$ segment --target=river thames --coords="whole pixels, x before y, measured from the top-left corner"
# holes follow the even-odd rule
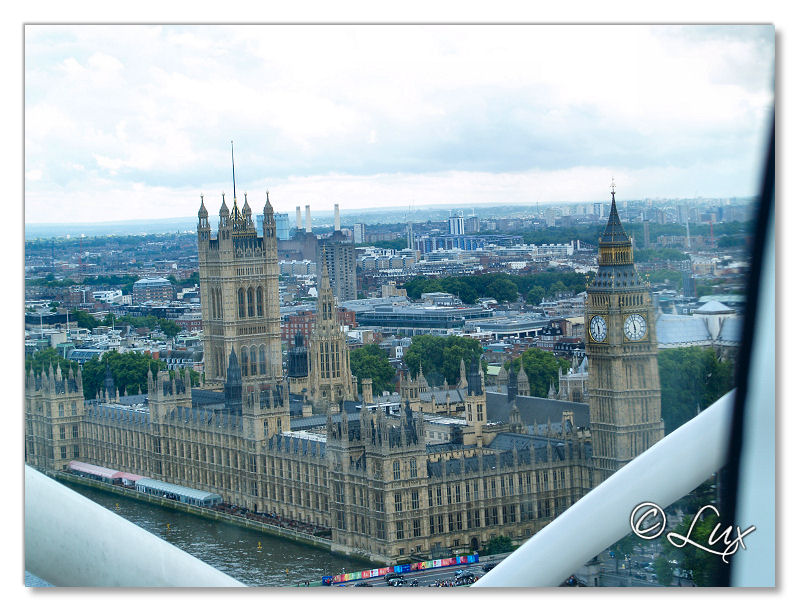
[[[317,581],[323,576],[366,569],[376,566],[259,532],[244,529],[224,522],[210,520],[122,496],[113,495],[90,487],[63,483],[82,495],[247,585],[266,587],[291,586],[306,580]]]

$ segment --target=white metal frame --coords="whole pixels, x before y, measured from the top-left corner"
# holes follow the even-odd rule
[[[734,404],[734,391],[731,391],[687,423],[670,434],[615,473],[575,503],[561,515],[531,538],[471,587],[475,588],[498,587],[540,587],[557,586],[595,556],[631,532],[630,517],[632,510],[642,502],[652,502],[664,508],[689,493],[722,467],[727,458],[728,440]]]
[[[238,581],[26,465],[25,470],[25,564],[26,570],[55,586],[102,587],[223,587],[246,586]]]

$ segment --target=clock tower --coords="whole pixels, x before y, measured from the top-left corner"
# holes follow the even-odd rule
[[[585,319],[587,334],[586,352],[589,359],[589,400],[594,469],[593,485],[597,485],[663,437],[655,323],[655,316],[648,285],[642,282],[634,265],[632,243],[621,224],[615,201],[615,185],[611,184],[612,205],[607,224],[599,240],[598,271],[592,283],[587,288]]]

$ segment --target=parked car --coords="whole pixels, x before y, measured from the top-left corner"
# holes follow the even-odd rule
[[[497,566],[497,563],[487,563],[482,566],[484,572],[488,572],[492,569]]]

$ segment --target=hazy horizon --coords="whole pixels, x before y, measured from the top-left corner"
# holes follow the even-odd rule
[[[76,237],[82,234],[86,236],[158,234],[195,231],[196,216],[191,216],[110,220],[87,222],[25,223],[25,239]],[[413,223],[421,223],[427,221],[443,221],[448,210],[461,210],[468,216],[472,209],[491,209],[497,207],[514,207],[521,210],[580,204],[594,203],[598,200],[551,202],[492,202],[461,204],[457,203],[432,205],[410,210]],[[354,222],[363,222],[352,217],[365,214],[367,219],[381,217],[387,212],[395,211],[403,215],[394,220],[367,221],[367,225],[393,224],[405,222],[409,211],[408,207],[396,206],[378,210],[372,209],[340,209],[340,216],[343,227],[347,227]],[[312,228],[331,227],[334,219],[333,206],[317,211],[312,205]],[[737,201],[750,199],[756,196],[731,196],[720,198],[650,198],[621,200],[617,202],[622,206],[628,201],[636,201],[651,200],[655,202],[674,201],[690,201],[714,199]],[[295,210],[287,211],[275,211],[289,213],[290,229],[295,226]],[[208,216],[213,228],[218,222],[218,215],[212,213]],[[438,213],[429,219],[421,219],[429,209]],[[305,208],[301,207],[302,219],[305,227]],[[253,216],[254,220],[259,211],[254,209]]]

